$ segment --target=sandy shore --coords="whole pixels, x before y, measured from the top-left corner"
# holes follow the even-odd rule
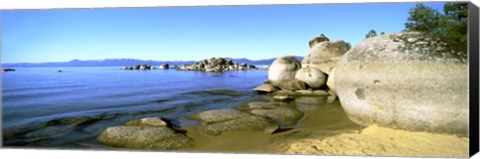
[[[277,143],[272,145],[271,153],[304,154],[335,155],[357,155],[380,156],[399,156],[444,157],[468,157],[469,141],[468,137],[459,137],[452,135],[439,134],[423,132],[413,132],[380,127],[376,126],[370,126],[363,129],[326,137],[321,135],[315,136],[315,135],[299,140],[290,140],[283,143]]]

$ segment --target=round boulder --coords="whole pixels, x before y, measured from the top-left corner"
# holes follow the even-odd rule
[[[295,77],[297,80],[305,82],[309,87],[314,88],[320,88],[324,86],[326,82],[327,78],[327,75],[318,69],[313,67],[307,67],[309,66],[302,68],[297,71]]]
[[[184,147],[190,146],[193,144],[193,140],[183,134],[176,133],[175,131],[169,128],[163,127],[139,126],[118,126],[116,127],[110,127],[103,131],[99,137],[99,141],[105,144],[113,146],[137,149],[167,150],[175,150],[179,148]]]
[[[349,49],[349,45],[344,41],[340,40],[336,40],[334,41],[326,41],[316,44],[312,47],[310,49],[308,53],[304,58],[302,61],[302,66],[304,67],[308,66],[317,68],[318,69],[327,74],[330,74],[331,69],[333,69],[336,65],[340,57],[345,54],[348,50]]]
[[[297,70],[301,68],[301,64],[298,60],[291,56],[285,56],[277,59],[271,64],[268,70],[268,79],[274,86],[278,86],[278,84],[285,80],[290,80],[295,79],[295,75]]]
[[[334,80],[335,89],[340,100],[342,106],[351,120],[362,125],[370,125],[374,124],[387,127],[418,131],[426,131],[466,135],[468,131],[468,118],[469,114],[468,103],[468,71],[466,47],[462,44],[425,33],[417,32],[402,32],[378,36],[366,39],[346,53],[340,60],[338,65],[335,69]]]

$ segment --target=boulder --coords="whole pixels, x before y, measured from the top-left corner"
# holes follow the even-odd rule
[[[291,79],[287,80],[283,80],[275,85],[277,86],[283,90],[288,90],[292,91],[297,90],[305,90],[306,88],[306,87],[305,83],[299,80],[294,79]]]
[[[279,127],[273,121],[263,117],[252,115],[247,113],[232,109],[218,109],[214,110],[209,110],[198,113],[193,118],[201,121],[202,123],[201,130],[210,135],[216,136],[220,135],[224,132],[233,131],[263,131],[266,133],[273,133],[272,128]]]
[[[253,89],[258,92],[269,93],[273,92],[277,90],[273,85],[269,84],[264,84],[259,86]]]
[[[334,41],[327,41],[321,42],[311,47],[307,54],[302,61],[302,66],[304,67],[311,66],[309,67],[314,67],[318,69],[327,74],[330,74],[331,70],[335,67],[339,59],[342,55],[346,53],[349,48],[349,45],[344,41],[340,40],[336,40]]]
[[[173,130],[169,128],[163,127],[141,126],[118,126],[114,127],[110,127],[103,131],[99,137],[99,141],[105,144],[113,146],[137,149],[165,150],[176,150],[176,149],[193,145],[193,140],[185,135],[183,134],[177,133]]]
[[[418,131],[426,131],[464,135],[468,134],[468,120],[469,116],[468,97],[468,77],[467,50],[462,44],[425,33],[417,32],[401,32],[392,34],[382,35],[366,39],[350,50],[340,59],[339,64],[335,68],[334,81],[335,89],[340,100],[342,106],[350,119],[355,122],[362,125],[378,125],[387,127]]]
[[[295,79],[296,79],[305,83],[311,88],[319,88],[323,87],[326,83],[327,79],[327,75],[318,69],[314,67],[310,67],[308,66],[300,69],[296,72]]]
[[[281,123],[281,126],[290,126],[294,124],[303,117],[303,113],[293,108],[286,107],[282,106],[271,106],[269,107],[265,106],[262,108],[258,108],[252,109],[251,108],[250,113],[260,116],[267,117],[275,121],[277,121],[277,123]]]
[[[160,69],[169,69],[169,64],[164,64],[160,66]]]
[[[295,75],[297,70],[301,68],[301,64],[298,60],[291,56],[285,56],[277,59],[271,64],[268,70],[268,79],[274,86],[278,86],[282,81],[287,80],[291,80],[295,79]]]
[[[138,119],[130,121],[126,123],[126,126],[152,126],[167,127],[168,124],[164,120],[159,117],[148,117],[146,118]]]
[[[221,122],[237,118],[249,116],[245,113],[234,109],[213,109],[215,110],[211,110],[203,111],[193,115],[193,118],[199,120],[203,123],[208,124],[210,123]]]
[[[277,93],[273,95],[273,100],[276,101],[282,102],[289,101],[294,99],[293,96],[289,95],[291,94],[283,93]]]
[[[318,43],[326,41],[330,41],[328,37],[327,37],[323,34],[319,35],[321,36],[316,37],[313,39],[309,41],[309,46],[310,48]]]
[[[335,73],[335,69],[334,67],[331,71],[329,76],[328,76],[326,84],[331,91],[335,92],[334,81]]]

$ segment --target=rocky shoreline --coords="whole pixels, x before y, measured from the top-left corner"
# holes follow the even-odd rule
[[[233,71],[246,70],[258,70],[262,68],[258,68],[254,65],[250,65],[246,63],[239,63],[234,61],[230,59],[227,59],[220,57],[217,58],[213,57],[209,59],[205,59],[198,62],[195,62],[191,64],[186,64],[179,66],[176,65],[172,67],[168,64],[164,64],[159,66],[158,68],[161,69],[168,69],[172,68],[176,70],[191,71],[217,72]],[[149,70],[156,69],[156,67],[149,65],[145,64],[141,64],[141,65],[130,66],[126,66],[121,69],[125,70]]]
[[[435,151],[434,155],[453,156],[468,155],[468,134],[468,114],[466,49],[454,42],[421,32],[401,32],[368,38],[351,49],[348,43],[341,40],[331,41],[323,34],[309,42],[310,50],[301,62],[291,56],[283,56],[274,61],[268,69],[268,77],[264,84],[253,89],[257,93],[265,94],[271,98],[271,102],[264,103],[252,102],[236,109],[214,109],[195,113],[191,118],[200,122],[199,130],[212,137],[219,136],[226,132],[258,131],[270,136],[293,129],[295,124],[304,117],[304,113],[298,109],[282,105],[303,96],[313,96],[325,98],[327,103],[340,102],[349,119],[355,123],[367,127],[356,132],[349,132],[329,138],[314,136],[307,140],[293,141],[283,140],[281,144],[285,144],[291,149],[279,153],[370,155],[397,155],[420,156],[426,151],[440,147],[446,147],[453,141],[457,147],[455,152],[445,152]],[[184,130],[169,126],[160,117],[150,117],[132,121],[123,126],[107,128],[98,139],[103,143],[114,146],[138,149],[173,150],[191,147],[195,139],[186,135]],[[247,64],[241,64],[221,58],[211,58],[189,65],[174,67],[178,70],[187,70],[217,72],[258,69]],[[337,141],[354,140],[343,144],[351,144],[370,141],[375,146],[386,147],[382,150],[369,150],[365,146],[351,147],[341,145],[330,147],[324,146]],[[416,145],[424,146],[425,150],[417,151],[411,148],[397,149],[395,140],[406,137],[417,132],[428,135],[419,135],[408,138],[412,148]],[[424,141],[420,138],[433,135],[439,133],[441,138],[448,138],[449,142]],[[388,132],[390,135],[374,135]],[[346,149],[356,149],[348,153]],[[312,146],[316,151],[309,151]]]

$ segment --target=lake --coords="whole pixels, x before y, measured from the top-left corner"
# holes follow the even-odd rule
[[[193,71],[161,70],[122,70],[118,67],[21,67],[12,72],[2,73],[2,127],[4,137],[3,142],[4,146],[11,147],[81,148],[112,148],[98,142],[97,137],[107,127],[125,124],[127,121],[144,117],[159,116],[169,119],[176,125],[189,129],[200,124],[189,117],[194,113],[205,110],[223,108],[235,108],[253,101],[272,101],[270,96],[257,94],[252,89],[262,84],[267,78],[268,71],[264,70],[235,71],[220,73]],[[305,113],[305,117],[295,127],[324,128],[328,130],[332,130],[355,127],[353,123],[348,120],[338,101],[332,104],[326,104],[324,98],[316,97],[297,98],[294,102],[290,103]],[[204,138],[197,141],[209,142]],[[224,150],[212,148],[204,150]],[[190,134],[194,136],[203,136],[196,134]],[[245,150],[239,147],[238,151]]]

